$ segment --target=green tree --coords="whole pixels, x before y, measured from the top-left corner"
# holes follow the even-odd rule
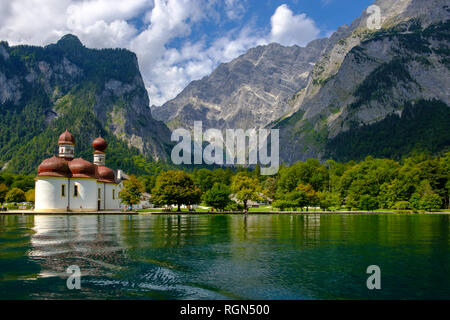
[[[128,205],[132,205],[139,204],[141,200],[142,194],[145,190],[143,183],[137,179],[134,175],[131,175],[127,181],[126,179],[123,183],[124,187],[123,188],[119,193],[119,197],[124,204]]]
[[[21,189],[17,188],[13,188],[7,192],[5,199],[6,202],[11,203],[18,202],[22,202],[26,201],[25,194]]]
[[[292,203],[290,201],[286,200],[282,200],[278,199],[280,200],[276,200],[272,203],[272,207],[280,209],[280,211],[285,211],[287,209],[292,207]]]
[[[341,200],[338,193],[334,193],[326,191],[322,191],[324,192],[318,192],[319,204],[320,208],[324,210],[328,210],[333,207],[334,208],[340,208],[341,204]]]
[[[247,201],[251,200],[255,201],[262,200],[262,197],[258,194],[262,192],[259,180],[255,178],[249,176],[244,173],[239,173],[233,177],[232,181],[231,190],[236,196],[238,200],[243,202],[244,206],[244,210],[247,210]]]
[[[413,193],[409,201],[410,204],[413,209],[420,209],[420,201],[422,196],[417,192],[416,192],[414,193]]]
[[[277,186],[277,179],[273,177],[267,177],[263,184],[263,192],[266,197],[272,201],[274,200],[276,196]]]
[[[35,189],[31,189],[26,192],[25,193],[25,198],[27,202],[31,202],[34,203],[35,201]]]
[[[378,208],[378,204],[377,199],[369,195],[362,195],[359,202],[359,208],[363,210],[370,211],[372,211]]]
[[[223,184],[217,183],[209,190],[203,194],[203,200],[207,205],[212,207],[218,210],[224,210],[231,201],[230,198],[231,191],[229,187]]]
[[[393,208],[397,210],[404,210],[411,209],[411,204],[407,201],[399,201],[394,204]]]
[[[234,174],[232,170],[229,167],[225,169],[219,168],[212,171],[214,179],[213,180],[214,182],[221,183],[226,185],[230,185],[231,184],[231,180]]]
[[[151,193],[151,191],[155,186],[156,180],[156,176],[146,175],[142,176],[141,175],[138,179],[142,182],[145,188],[145,192],[150,193]]]
[[[416,189],[416,192],[414,192],[410,199],[411,206],[415,209],[426,210],[438,209],[442,207],[443,202],[440,196],[434,192],[429,181],[424,179]]]
[[[289,208],[291,208],[294,210],[298,210],[299,207],[301,211],[303,211],[303,207],[308,205],[309,201],[307,193],[301,190],[295,190],[286,194],[284,198],[282,199],[286,201],[285,205],[289,205]]]
[[[12,188],[18,188],[26,192],[29,190],[33,189],[35,184],[34,177],[32,176],[23,176],[19,175],[12,184],[11,187]]]
[[[194,170],[193,175],[193,179],[195,183],[200,189],[203,193],[212,188],[216,180],[213,171],[203,168],[202,169]]]
[[[0,203],[1,203],[5,202],[5,198],[7,193],[8,193],[9,188],[4,184],[2,184],[4,183],[0,184]]]
[[[152,200],[155,204],[164,205],[177,205],[178,211],[181,211],[181,204],[190,205],[200,202],[201,194],[201,190],[195,185],[193,180],[186,172],[170,170],[166,172],[161,173],[156,180],[156,184],[152,192],[153,197]]]
[[[428,193],[423,195],[419,202],[419,209],[430,211],[434,209],[440,209],[442,205],[442,201],[440,197],[435,193]]]
[[[308,211],[308,207],[317,205],[319,201],[319,198],[317,193],[310,184],[304,185],[305,184],[301,184],[297,186],[296,190],[299,191],[300,191],[306,195],[306,200],[307,200],[305,204],[307,208],[307,212]]]
[[[345,206],[347,209],[348,210],[352,210],[356,208],[358,208],[359,204],[359,200],[357,200],[355,195],[352,193],[349,193],[345,199]]]
[[[9,172],[4,172],[0,174],[0,183],[4,184],[9,187],[11,186],[17,176]]]

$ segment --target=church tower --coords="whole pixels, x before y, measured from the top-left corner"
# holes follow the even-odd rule
[[[58,138],[59,152],[59,157],[67,160],[71,160],[74,158],[74,154],[75,140],[72,134],[66,129],[66,131],[60,135],[59,140]]]
[[[95,150],[94,153],[94,159],[93,163],[96,165],[101,166],[105,166],[105,153],[104,151],[107,147],[107,143],[103,138],[99,137],[94,140],[92,145]]]

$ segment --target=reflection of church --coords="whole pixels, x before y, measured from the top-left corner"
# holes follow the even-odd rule
[[[66,130],[58,139],[59,151],[59,155],[44,160],[38,167],[38,176],[36,177],[35,196],[35,211],[40,212],[49,212],[72,211],[89,212],[103,210],[116,210],[120,209],[121,205],[118,195],[123,185],[121,171],[116,172],[105,166],[105,150],[107,147],[107,142],[101,137],[97,138],[93,141],[94,153],[94,164],[81,158],[74,159],[75,138]]]

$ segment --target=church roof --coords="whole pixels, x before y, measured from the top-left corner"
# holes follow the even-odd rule
[[[103,165],[96,165],[88,161],[81,158],[74,159],[54,156],[53,157],[43,160],[38,169],[38,176],[62,177],[73,178],[89,178],[96,179],[100,182],[111,183],[116,183],[116,175],[115,171]],[[95,153],[104,153],[104,151],[107,147],[107,143],[104,138],[98,137],[93,141],[92,145],[95,149]],[[75,140],[72,134],[67,130],[59,136],[58,144],[70,144],[75,145]]]
[[[63,158],[62,158],[54,156],[53,157],[43,160],[41,164],[39,165],[38,170],[38,176],[44,176],[65,177],[70,177],[71,173],[68,165],[68,161]]]
[[[106,140],[101,137],[97,137],[93,142],[92,145],[95,150],[95,151],[99,151],[102,152],[106,149],[108,145],[106,141]]]
[[[75,145],[75,139],[71,133],[66,129],[67,130],[60,135],[58,140],[58,144],[70,144]]]
[[[115,171],[105,166],[99,165],[97,167],[98,177],[98,181],[101,182],[114,183],[116,182]]]
[[[96,168],[94,164],[81,158],[77,158],[72,160],[68,163],[68,165],[72,175],[72,177],[77,178],[97,178],[96,173]]]

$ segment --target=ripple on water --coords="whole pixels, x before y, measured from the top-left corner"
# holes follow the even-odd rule
[[[317,299],[339,298],[360,299],[450,298],[449,216],[391,216],[383,215],[313,216],[273,215],[225,216],[150,216],[36,216],[3,218],[0,214],[0,299],[34,298],[38,299],[59,298],[228,299]],[[383,291],[370,293],[365,286],[367,265],[381,265],[383,277]],[[79,265],[82,275],[82,290],[68,290],[66,284],[67,277],[66,268],[71,265]]]

